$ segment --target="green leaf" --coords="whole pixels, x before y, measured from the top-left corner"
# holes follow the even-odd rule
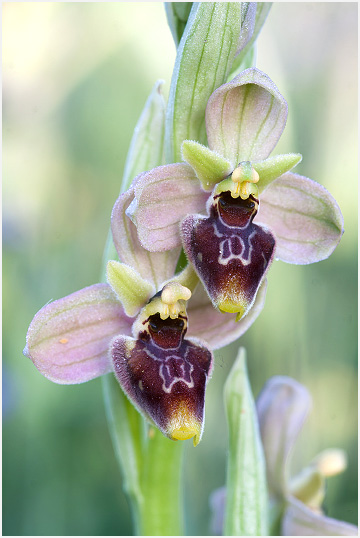
[[[265,462],[261,442],[255,405],[247,375],[246,362],[246,353],[244,348],[240,348],[235,362],[226,382],[224,392],[226,412],[229,430],[229,452],[227,472],[227,496],[224,535],[235,536],[268,536],[268,516]]]
[[[268,185],[274,180],[283,174],[293,169],[302,159],[302,155],[292,153],[273,156],[261,161],[253,161],[252,165],[258,173],[260,178],[258,183],[259,193],[263,192]]]
[[[189,140],[185,140],[182,145],[182,154],[183,158],[194,170],[201,184],[202,188],[206,191],[211,191],[216,183],[218,183],[230,174],[233,168],[232,164],[227,160],[218,154],[212,151],[205,146],[194,141]]]
[[[193,2],[165,2],[165,10],[169,26],[173,36],[175,43],[176,47],[178,46],[184,31],[191,9],[193,5]]]
[[[184,139],[196,140],[202,143],[206,143],[205,116],[205,108],[211,93],[225,81],[229,72],[238,47],[242,29],[241,22],[241,2],[200,2],[193,5],[184,34],[178,49],[170,90],[169,100],[166,115],[166,124],[165,149],[167,163],[181,161],[181,145]]]

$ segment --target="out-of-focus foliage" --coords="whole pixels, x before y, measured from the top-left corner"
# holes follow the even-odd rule
[[[169,88],[175,50],[162,3],[5,3],[3,11],[3,247],[3,535],[130,535],[130,516],[107,429],[99,379],[80,386],[58,386],[43,378],[22,354],[27,327],[36,311],[51,299],[56,299],[99,280],[102,254],[132,132],[148,94],[157,78],[166,79],[165,95]],[[345,234],[335,253],[326,261],[306,267],[275,263],[270,273],[265,310],[240,343],[246,347],[253,392],[256,396],[269,375],[288,374],[309,387],[316,411],[306,424],[294,460],[304,463],[323,448],[339,446],[349,451],[349,469],[328,482],[326,509],[329,516],[355,523],[357,519],[357,376],[357,139],[356,135],[357,71],[357,3],[275,3],[259,37],[257,66],[273,79],[289,103],[289,121],[276,152],[301,152],[304,157],[296,172],[311,177],[327,187],[339,203],[345,219]],[[187,521],[191,534],[208,534],[208,493],[225,482],[226,436],[222,389],[238,348],[237,343],[217,353],[213,378],[208,387],[205,434],[195,450],[189,442],[186,451]]]

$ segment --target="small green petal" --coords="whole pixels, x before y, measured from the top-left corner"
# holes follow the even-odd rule
[[[143,279],[136,270],[126,264],[115,261],[109,261],[107,265],[107,280],[113,290],[117,295],[123,306],[126,314],[131,317],[136,315],[138,312],[155,292],[153,285],[148,281]]]
[[[302,154],[289,153],[291,154],[278,155],[259,161],[252,162],[252,165],[258,173],[260,178],[258,185],[259,193],[263,192],[268,185],[274,180],[295,167],[302,159]]]
[[[201,184],[202,188],[206,191],[211,191],[215,184],[219,182],[229,175],[233,168],[232,164],[226,159],[221,156],[217,153],[212,151],[203,145],[197,142],[189,140],[185,140],[182,145],[182,157],[194,170]]]

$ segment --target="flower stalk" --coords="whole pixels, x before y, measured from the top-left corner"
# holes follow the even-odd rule
[[[123,487],[129,501],[133,522],[134,533],[139,536],[182,536],[184,531],[183,515],[184,511],[182,491],[183,457],[183,443],[179,442],[175,443],[166,438],[156,429],[147,425],[142,417],[127,398],[113,375],[103,376],[103,391],[107,418],[115,452],[121,471],[123,479]]]

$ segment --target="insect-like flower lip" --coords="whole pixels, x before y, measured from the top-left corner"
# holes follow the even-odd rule
[[[173,440],[185,440],[194,437],[194,446],[198,444],[201,437],[204,421],[205,389],[212,370],[213,355],[204,343],[196,339],[184,339],[182,319],[176,320],[169,317],[163,321],[158,316],[155,332],[151,327],[155,316],[152,316],[147,329],[139,333],[138,338],[120,337],[113,340],[111,347],[111,354],[115,374],[123,390],[141,413],[152,422],[168,437]],[[174,339],[178,340],[175,348]]]

